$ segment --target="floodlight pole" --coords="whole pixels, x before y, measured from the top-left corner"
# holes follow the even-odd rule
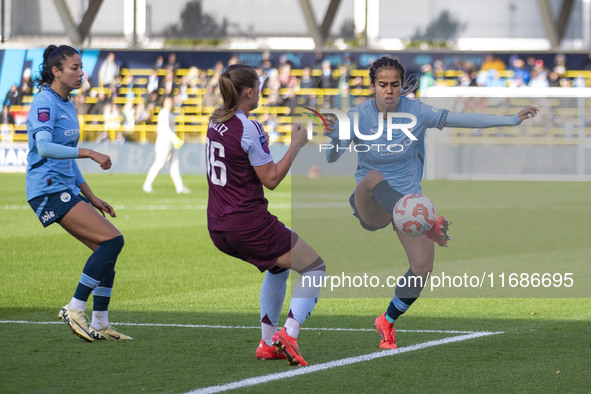
[[[0,24],[1,22],[0,30],[1,28],[0,33],[1,37],[0,42],[4,43],[6,41],[5,34],[5,0],[1,0],[1,13],[0,17],[1,19]]]
[[[137,48],[137,41],[138,43],[137,34],[137,0],[133,0],[133,25],[132,42],[132,46],[134,49]]]

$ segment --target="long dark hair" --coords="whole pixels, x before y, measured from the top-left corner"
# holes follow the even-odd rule
[[[223,100],[223,104],[214,111],[211,118],[216,123],[221,123],[225,122],[234,116],[237,111],[239,102],[240,94],[244,88],[254,88],[259,82],[259,78],[257,73],[252,67],[242,64],[235,64],[230,66],[220,75],[218,80],[219,86]]]
[[[39,76],[35,78],[35,82],[38,86],[45,85],[52,85],[54,78],[52,68],[55,67],[60,70],[63,70],[63,64],[66,58],[73,56],[80,53],[75,48],[65,45],[58,46],[54,45],[49,45],[45,50],[43,56],[43,62],[39,67]]]
[[[402,94],[406,94],[411,92],[417,88],[418,81],[416,76],[412,75],[405,81],[406,72],[405,68],[400,61],[396,58],[391,57],[387,56],[383,56],[372,63],[369,70],[370,81],[373,86],[375,83],[378,72],[383,68],[392,68],[396,69],[399,73],[401,78],[402,88]]]

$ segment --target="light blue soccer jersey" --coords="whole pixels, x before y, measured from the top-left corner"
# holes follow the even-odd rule
[[[27,201],[35,197],[68,189],[75,195],[79,195],[80,191],[76,184],[76,164],[74,159],[59,159],[45,158],[40,156],[36,146],[35,134],[40,131],[48,131],[52,133],[52,142],[63,146],[76,147],[80,136],[79,124],[75,107],[72,101],[68,99],[64,99],[48,87],[43,87],[38,93],[32,103],[27,118],[27,125],[29,152],[27,157],[28,163],[26,178],[26,185]]]
[[[403,194],[418,193],[422,191],[420,183],[423,172],[425,153],[425,137],[427,128],[443,128],[448,111],[427,105],[420,101],[401,96],[396,112],[396,117],[390,120],[391,125],[401,124],[401,128],[392,128],[391,139],[388,139],[388,119],[378,112],[375,99],[371,99],[349,110],[348,115],[350,121],[352,141],[339,141],[341,147],[352,142],[352,151],[358,152],[358,166],[355,177],[357,183],[372,170],[378,170],[393,188]],[[358,133],[370,137],[378,134],[380,122],[384,123],[381,136],[374,140],[356,136],[354,132],[354,114],[358,114]],[[405,112],[416,116],[416,125],[408,130],[417,140],[412,140],[402,129],[404,125],[413,122],[412,117],[404,117]]]

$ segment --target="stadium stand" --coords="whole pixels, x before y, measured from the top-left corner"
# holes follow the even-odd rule
[[[178,135],[188,142],[204,142],[209,116],[219,101],[217,90],[217,77],[225,65],[219,60],[216,66],[209,68],[199,68],[195,66],[150,68],[142,67],[121,67],[119,75],[111,87],[89,86],[78,93],[84,99],[78,100],[82,140],[121,143],[128,141],[143,143],[153,142],[156,135],[156,121],[163,95],[175,96]],[[330,87],[320,87],[319,81],[323,74],[319,66],[310,65],[312,84],[303,84],[304,66],[297,67],[280,56],[276,65],[263,62],[257,67],[263,86],[259,107],[252,116],[264,124],[271,137],[271,142],[283,144],[289,141],[291,117],[295,108],[305,106],[320,108],[337,107],[344,111],[365,100],[370,94],[367,68],[361,68],[332,66]],[[533,86],[533,80],[537,79],[538,86],[560,89],[572,89],[591,86],[591,70],[568,69],[545,54],[546,66],[542,59],[530,54],[522,57],[508,54],[506,63],[497,58],[495,67],[486,67],[486,55],[480,64],[459,59],[445,62],[433,57],[417,70],[410,70],[419,76],[420,85],[412,94],[419,96],[431,88],[460,87],[484,88],[492,87],[525,88]],[[552,144],[576,144],[572,131],[585,121],[577,107],[570,105],[568,99],[560,99],[561,93],[553,93],[554,98],[546,98],[543,103],[553,108],[551,117],[541,117],[526,128],[497,131],[479,131],[453,130],[452,134],[459,143],[468,143],[475,138],[494,138],[497,143],[523,141],[529,143]],[[485,111],[511,113],[524,105],[523,100],[517,97],[498,98],[473,97],[455,102],[453,109],[465,111]],[[30,88],[22,94],[19,105],[8,105],[15,122],[12,141],[26,141],[26,115],[36,89]],[[99,96],[104,96],[110,105],[99,104]],[[591,113],[591,100],[586,100],[587,113]],[[591,138],[591,129],[587,128],[584,135]],[[528,76],[524,81],[524,68]]]

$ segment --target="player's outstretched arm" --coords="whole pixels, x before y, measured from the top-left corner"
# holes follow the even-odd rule
[[[112,164],[109,156],[93,150],[84,148],[78,148],[78,158],[89,158],[94,161],[100,165],[101,169],[106,170],[110,169]]]
[[[308,142],[305,128],[300,124],[295,124],[292,129],[290,146],[282,159],[277,163],[271,162],[261,166],[255,166],[254,169],[262,184],[268,189],[273,190],[278,186],[288,173],[292,163],[302,147]]]
[[[97,197],[92,191],[89,185],[85,182],[78,186],[81,192],[96,209],[104,216],[106,211],[111,217],[116,217],[115,211],[111,205]]]
[[[449,112],[445,120],[444,125],[446,127],[469,128],[483,128],[507,126],[514,126],[519,124],[526,119],[533,118],[537,113],[539,109],[536,107],[531,106],[523,109],[513,116],[501,116],[476,113]]]

